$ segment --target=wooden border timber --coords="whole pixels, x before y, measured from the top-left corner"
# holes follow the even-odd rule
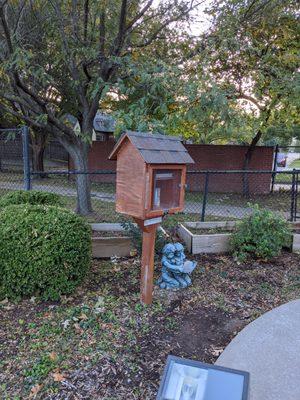
[[[115,236],[107,237],[100,238],[102,237],[96,237],[92,238],[92,256],[95,258],[108,258],[114,256],[121,257],[125,257],[129,256],[132,249],[131,239],[127,236],[119,237],[121,236]],[[94,223],[90,224],[93,231],[104,232],[124,232],[124,229],[120,223]],[[167,237],[167,235],[163,228],[159,225],[158,230],[161,230]]]
[[[113,256],[122,257],[129,256],[132,248],[131,243],[131,239],[127,236],[120,237],[118,236],[113,236],[109,237],[92,237],[92,257],[97,258],[109,258]],[[124,232],[124,228],[120,224],[116,223],[96,223],[91,225],[92,231],[103,232],[110,232],[108,231],[117,232]]]
[[[210,253],[224,253],[229,252],[229,243],[230,233],[218,234],[194,234],[187,228],[200,229],[205,229],[221,227],[228,228],[226,229],[231,230],[236,226],[236,221],[214,221],[210,222],[187,222],[179,225],[178,234],[183,241],[184,241],[189,252],[193,254]]]
[[[296,233],[293,234],[292,248],[292,252],[296,253],[300,253],[300,234]]]

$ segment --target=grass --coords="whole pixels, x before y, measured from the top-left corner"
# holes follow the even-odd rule
[[[276,174],[275,181],[275,183],[291,184],[292,182],[292,173],[279,173],[281,174]],[[289,169],[300,169],[300,159],[296,160],[295,160],[290,164],[288,166]]]
[[[300,159],[296,159],[298,160],[294,160],[289,166],[291,168],[300,169]]]
[[[210,204],[223,206],[232,206],[237,207],[248,208],[250,204],[257,204],[263,207],[268,208],[275,211],[282,211],[288,212],[289,210],[291,200],[289,191],[285,191],[274,191],[273,193],[263,194],[251,194],[248,196],[244,196],[238,193],[217,193],[209,192],[207,198],[207,203]],[[196,192],[189,192],[186,197],[186,201],[196,202],[202,203],[203,197],[202,193]]]

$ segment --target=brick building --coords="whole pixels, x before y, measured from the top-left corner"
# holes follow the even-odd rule
[[[189,171],[213,171],[242,170],[247,146],[231,145],[208,145],[186,144],[189,153],[196,163],[187,167]],[[115,144],[115,140],[108,140],[106,141],[94,141],[89,154],[89,171],[100,170],[115,171],[116,167],[116,162],[107,159]],[[244,183],[243,174],[210,174],[209,181],[209,187],[210,191],[219,192],[242,192]],[[271,171],[273,164],[273,147],[267,146],[258,146],[255,149],[248,169],[257,170]],[[268,193],[270,188],[271,174],[261,174],[258,176],[253,174],[249,174],[248,182],[250,192]],[[188,189],[193,191],[198,190],[203,190],[205,178],[205,174],[188,174],[187,181]],[[95,175],[92,179],[104,182],[110,182],[114,181],[114,175]]]

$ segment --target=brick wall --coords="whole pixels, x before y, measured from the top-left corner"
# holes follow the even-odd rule
[[[106,141],[97,141],[93,142],[89,155],[88,165],[90,171],[97,170],[116,171],[116,161],[112,161],[108,159],[108,158],[114,147],[116,142],[113,140]],[[96,182],[115,182],[115,175],[92,175],[92,180]]]
[[[188,170],[192,171],[209,170],[242,170],[245,156],[248,147],[235,145],[185,145],[196,164],[188,165]],[[208,187],[210,192],[233,192],[242,193],[245,182],[245,174],[232,174],[210,174]],[[249,169],[271,171],[273,164],[273,147],[267,146],[258,146],[255,149],[250,162]],[[271,178],[271,174],[247,174],[246,182],[248,183],[250,193],[268,193],[270,189]],[[188,175],[187,182],[189,190],[194,191],[204,189],[205,175]]]
[[[239,170],[243,169],[243,164],[247,146],[229,145],[198,145],[190,144],[185,146],[196,163],[188,166],[188,171],[219,170]],[[116,143],[112,140],[103,142],[93,142],[89,155],[89,170],[104,170],[115,171],[117,162],[108,160],[108,157]],[[220,192],[242,192],[243,188],[243,178],[242,174],[222,174],[220,175],[211,175],[209,181],[209,191]],[[264,146],[260,146],[255,148],[250,164],[249,168],[253,170],[272,170],[273,158],[273,147]],[[248,179],[250,192],[255,193],[266,193],[270,190],[271,174],[264,174],[254,175],[250,174]],[[203,190],[205,177],[201,174],[192,175],[188,174],[187,184],[190,190]],[[93,180],[105,182],[110,182],[114,181],[114,176],[108,175],[93,176]]]

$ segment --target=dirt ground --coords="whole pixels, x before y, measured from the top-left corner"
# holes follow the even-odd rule
[[[243,327],[263,313],[283,303],[299,297],[300,289],[300,256],[285,252],[268,263],[261,261],[239,263],[230,256],[218,255],[197,256],[198,266],[193,275],[193,285],[188,289],[176,291],[166,291],[155,288],[153,306],[143,307],[139,301],[139,258],[94,261],[92,269],[84,284],[71,297],[65,297],[59,302],[41,302],[34,297],[15,304],[4,300],[0,304],[0,398],[5,400],[32,399],[58,399],[147,400],[155,399],[161,375],[167,356],[171,354],[213,363],[229,342]],[[159,265],[156,265],[156,279],[159,275]]]

